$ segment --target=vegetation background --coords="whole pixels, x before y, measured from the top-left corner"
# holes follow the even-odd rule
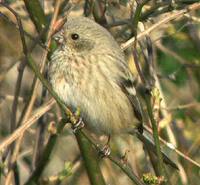
[[[107,184],[118,185],[127,184],[145,184],[200,185],[200,64],[200,2],[193,0],[76,0],[72,1],[64,0],[36,0],[32,1],[24,0],[6,0],[0,2],[0,184],[12,185],[31,184],[66,184],[79,185],[94,184],[98,185]],[[129,136],[119,136],[112,138],[110,144],[112,157],[102,158],[95,154],[98,144],[92,141],[96,149],[91,149],[91,143],[80,139],[83,135],[73,133],[70,124],[64,124],[61,111],[44,87],[38,79],[38,69],[45,75],[46,67],[50,56],[55,47],[54,40],[50,43],[52,35],[56,30],[59,24],[65,21],[68,13],[75,16],[84,15],[92,18],[110,31],[125,51],[129,65],[135,77],[136,84],[145,113],[145,129],[151,129],[152,119],[148,111],[149,106],[142,94],[144,88],[150,90],[150,111],[157,126],[153,131],[155,139],[157,132],[166,143],[160,142],[162,148],[178,166],[179,171],[167,165],[164,167],[137,139]],[[37,63],[37,69],[33,72],[31,62]],[[81,144],[84,149],[79,150]],[[88,145],[83,145],[84,141]]]

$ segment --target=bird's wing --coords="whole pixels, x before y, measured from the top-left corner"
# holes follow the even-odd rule
[[[136,93],[136,90],[134,86],[134,83],[132,75],[128,72],[128,74],[126,74],[126,76],[121,77],[118,83],[122,90],[128,98],[132,106],[134,113],[136,117],[139,121],[140,123],[138,127],[139,132],[143,133],[143,115],[141,105]]]

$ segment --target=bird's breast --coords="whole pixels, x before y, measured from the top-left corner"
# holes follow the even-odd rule
[[[102,61],[101,58],[95,60],[96,64],[83,57],[80,58],[72,59],[68,58],[62,65],[57,60],[53,65],[53,61],[51,68],[50,81],[54,90],[58,95],[66,104],[68,106],[73,109],[78,108],[80,109],[82,118],[86,122],[86,126],[95,133],[100,134],[107,134],[118,133],[124,129],[130,126],[135,122],[134,114],[130,103],[126,95],[123,93],[112,75],[115,75],[117,72],[115,68],[109,68],[109,64],[108,61]],[[111,74],[109,70],[112,70]]]

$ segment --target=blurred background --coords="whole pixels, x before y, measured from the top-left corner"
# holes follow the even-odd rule
[[[139,65],[144,78],[153,86],[153,112],[158,125],[158,130],[161,137],[177,150],[173,150],[162,144],[163,149],[177,165],[179,170],[166,166],[168,177],[172,185],[200,185],[200,179],[200,48],[200,2],[193,0],[105,0],[76,0],[72,1],[62,0],[60,2],[51,0],[30,1],[24,0],[6,0],[0,2],[6,4],[10,10],[1,4],[0,9],[0,146],[16,130],[39,111],[45,103],[51,101],[50,97],[41,83],[37,82],[34,74],[26,62],[17,21],[11,10],[15,12],[21,19],[27,46],[34,61],[45,71],[51,52],[45,57],[50,49],[47,41],[45,42],[46,35],[43,34],[47,29],[52,21],[52,17],[56,14],[56,3],[59,4],[58,19],[62,19],[68,14],[75,16],[88,16],[109,30],[121,46],[125,53],[131,70],[135,78],[135,83],[139,93],[144,84],[134,64]],[[20,134],[21,141],[7,144],[0,153],[0,184],[23,184],[30,178],[30,174],[34,171],[47,143],[56,123],[61,119],[61,112],[56,104],[52,103],[50,107],[40,119],[36,118],[33,125]],[[48,163],[42,172],[38,184],[58,184],[85,185],[90,184],[79,150],[76,139],[69,125],[67,124],[55,143]],[[110,146],[113,154],[125,162],[141,180],[147,184],[161,184],[162,178],[156,178],[157,172],[141,142],[135,137],[121,135],[111,139]],[[134,184],[125,173],[108,159],[99,159],[101,170],[107,184],[117,185],[128,184]],[[128,45],[127,41],[137,35],[137,46]],[[14,160],[14,178],[8,174],[13,168],[11,160]],[[147,117],[145,127],[151,128]],[[145,178],[155,179],[147,182]],[[145,102],[142,108],[146,110]],[[144,98],[140,94],[141,102]],[[39,16],[40,20],[33,17]],[[51,51],[55,47],[51,45]]]

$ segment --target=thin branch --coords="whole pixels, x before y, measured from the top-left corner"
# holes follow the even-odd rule
[[[38,87],[39,83],[39,81],[37,78],[35,82],[35,87],[33,91],[32,98],[31,98],[28,106],[22,120],[21,121],[23,122],[27,120],[32,110],[32,108],[36,99],[36,91]],[[13,166],[17,159],[17,158],[20,148],[23,139],[23,135],[21,135],[17,141],[15,148],[11,157],[11,161],[12,165]],[[24,50],[25,58],[27,58],[28,52],[28,50],[25,41],[25,37],[22,31],[20,31],[20,33]],[[45,50],[45,53],[43,59],[44,59],[41,65],[40,71],[42,72],[44,68],[47,55],[48,51]],[[6,183],[7,184],[9,184],[11,180],[12,171],[9,171],[7,176]],[[22,24],[18,24],[19,30],[23,30]],[[55,17],[53,17],[53,26],[55,19]],[[51,40],[48,41],[49,46],[50,46],[50,42]],[[38,9],[40,8],[38,6],[37,12],[39,13]],[[48,35],[50,38],[51,33]],[[36,25],[37,29],[38,27],[39,25]],[[40,26],[44,27],[44,25],[42,25]],[[45,38],[43,37],[42,37],[43,39]],[[57,18],[57,13],[56,16]],[[50,30],[51,32],[51,29]]]
[[[137,35],[137,39],[140,39],[147,35],[148,35],[153,31],[157,29],[164,24],[165,24],[171,21],[180,17],[189,12],[194,10],[198,10],[200,7],[200,3],[195,3],[191,5],[190,5],[183,9],[178,11],[176,11],[173,13],[167,14],[169,15],[165,17],[165,18],[158,22],[153,25],[149,28],[143,32]],[[135,38],[134,37],[130,39],[129,40],[122,44],[121,43],[121,48],[124,50],[131,46],[134,42]]]
[[[18,97],[20,92],[21,86],[23,75],[24,70],[26,65],[26,61],[24,58],[20,64],[20,65],[18,69],[19,73],[18,74],[17,82],[16,83],[14,99],[12,107],[12,114],[10,124],[10,129],[11,133],[13,132],[16,126],[16,115],[18,103]],[[8,9],[15,17],[19,26],[19,30],[22,44],[23,50],[23,52],[26,56],[27,52],[27,48],[25,44],[25,39],[23,33],[24,32],[23,29],[21,20],[16,12],[11,8],[4,3],[1,3],[0,1],[0,5]]]
[[[42,178],[42,181],[46,183],[51,183],[51,184],[53,183],[57,185],[60,185],[62,181],[63,180],[67,178],[68,176],[72,176],[72,175],[74,176],[69,178],[73,178],[78,171],[83,168],[82,161],[81,162],[81,158],[79,155],[77,159],[77,156],[76,159],[71,163],[70,164],[71,167],[69,167],[69,174],[67,174],[61,175],[63,174],[62,172],[63,170],[59,172],[55,175],[50,176]],[[76,183],[72,183],[70,182],[67,184],[74,184]],[[64,172],[66,169],[65,167]]]
[[[53,106],[54,104],[55,106],[55,101],[56,100],[52,99],[50,100],[46,103],[36,110],[35,111],[31,117],[26,121],[18,128],[6,139],[2,142],[1,141],[0,148],[0,152],[1,152],[7,148],[5,147],[7,147],[22,135],[23,135],[26,130],[27,132],[27,129],[31,127],[40,117],[50,110]]]
[[[199,168],[200,168],[200,164],[197,162],[193,160],[193,159],[186,155],[182,152],[176,148],[177,147],[173,145],[173,144],[166,141],[160,137],[159,136],[159,140],[166,146],[177,153],[177,154],[187,161],[191,163]],[[144,129],[148,132],[152,134],[152,130],[146,126],[144,126]]]
[[[133,23],[132,22],[133,33],[135,37],[137,34],[138,23],[140,19],[141,14],[143,6],[150,1],[148,0],[137,0],[136,3],[137,1],[137,6],[135,11],[134,14],[132,21]]]
[[[30,16],[30,17],[34,24],[39,34],[48,24],[47,24],[48,22],[45,15],[40,3],[38,0],[30,1],[28,0],[24,0],[25,5],[28,12]],[[46,36],[44,36],[43,38],[42,36],[42,41],[46,42],[45,41]]]
[[[18,30],[19,30],[19,26],[13,21],[8,18],[10,17],[7,17],[7,16],[0,12],[0,16],[2,16],[6,21],[12,25]],[[34,41],[35,39],[33,36],[24,30],[23,31],[25,36],[27,36],[30,40]],[[42,42],[38,42],[38,43],[42,48],[46,49],[46,47],[45,44],[44,46]]]
[[[136,176],[138,175],[135,175],[131,168],[130,168],[126,165],[124,163],[120,162],[120,159],[115,159],[117,158],[113,156],[112,153],[107,157],[107,158],[119,167],[136,185],[144,185],[142,181]],[[89,136],[84,133],[86,132],[82,132],[82,133],[87,140],[96,148],[96,150],[100,152],[102,148],[103,147],[99,144],[96,144]]]
[[[48,83],[43,77],[38,69],[38,68],[32,60],[32,59],[29,55],[29,59],[28,61],[30,66],[36,75],[42,82],[44,86],[45,87],[47,88],[51,95],[55,98],[57,102],[60,106],[62,110],[66,112],[66,114],[72,121],[73,124],[75,119],[74,120],[74,116],[71,112],[64,104],[57,95],[52,89],[49,85]],[[94,184],[104,185],[102,184],[106,184],[102,182],[104,181],[99,181],[98,183],[98,178],[102,178],[103,180],[100,169],[99,168],[98,175],[99,175],[97,179],[97,177],[89,177],[90,179],[92,178],[96,178],[96,183]],[[33,1],[30,1],[24,0],[26,4],[27,7],[31,9],[29,9],[30,12],[28,13],[34,14],[34,6],[32,7],[30,7],[31,3],[30,4],[28,3]],[[75,138],[77,138],[77,141],[81,143],[81,145],[85,145],[84,141],[79,135]],[[82,150],[82,154],[83,156],[87,156],[87,150]],[[91,158],[90,161],[90,162],[97,163],[97,160],[95,158]],[[88,175],[93,175],[92,173],[88,173]],[[89,169],[88,167],[87,171],[93,169]],[[39,29],[38,30],[39,32]]]
[[[99,156],[97,152],[98,152],[98,150],[94,150],[93,146],[92,146],[90,141],[83,135],[83,132],[79,132],[79,131],[75,133],[79,147],[79,148],[81,152],[86,170],[90,181],[91,185],[106,185],[106,183],[103,177],[100,167],[99,163],[100,161],[98,160]],[[92,159],[94,160],[91,160]]]
[[[13,102],[12,109],[12,113],[10,121],[10,131],[11,133],[15,130],[16,126],[16,116],[18,104],[18,99],[20,92],[24,70],[26,66],[26,58],[28,51],[26,44],[22,23],[20,18],[16,12],[11,8],[4,3],[0,3],[1,6],[3,6],[9,10],[15,17],[17,21],[19,27],[19,31],[21,39],[22,44],[23,52],[25,56],[24,60],[22,60],[18,69],[19,72],[18,75],[15,90],[14,100]],[[11,181],[11,179],[13,168],[12,157],[14,154],[15,153],[13,149],[14,146],[11,146],[11,155],[9,156],[8,173],[6,177],[5,184],[5,185],[9,185]]]
[[[163,108],[161,106],[161,109],[166,109],[169,111],[177,110],[188,109],[194,107],[199,107],[200,109],[200,103],[196,102],[191,102],[191,103],[179,105],[172,107],[166,107],[168,108],[163,107]]]
[[[29,58],[30,60],[29,59],[29,64],[32,69],[36,75],[40,80],[44,86],[48,89],[49,93],[53,96],[63,111],[65,111],[66,115],[70,117],[71,123],[72,123],[76,122],[76,118],[77,119],[73,114],[65,105],[60,99],[57,95],[52,89],[48,82],[46,81],[42,75],[38,70],[36,65],[35,64],[32,60],[33,59]],[[79,134],[83,133],[86,138],[86,134],[84,134],[84,129],[82,130],[77,132],[76,135]],[[92,160],[92,159],[93,158],[89,159]],[[127,175],[129,176],[128,173]],[[135,176],[134,173],[133,175]],[[121,166],[120,168],[122,168]],[[87,156],[87,153],[86,154]]]
[[[182,64],[184,65],[185,64],[190,63],[188,61],[180,56],[175,52],[169,49],[163,45],[159,42],[156,42],[155,44],[157,48],[158,46],[158,50],[159,49],[165,53],[172,56],[173,57],[177,60]]]
[[[44,136],[43,129],[44,131],[45,124],[41,122],[42,117],[39,121],[37,129],[35,146],[33,158],[33,166],[34,166],[39,162],[37,162],[42,152],[44,144]],[[50,24],[47,34],[46,44],[47,48],[50,48],[51,44],[51,37],[54,31],[54,29],[53,27],[57,19],[61,3],[61,2],[62,1],[58,0],[56,2],[54,11]],[[30,105],[28,107],[30,113],[37,97],[37,90],[39,86],[39,81],[40,80],[36,79],[35,85],[32,96],[30,101]],[[45,50],[42,57],[40,64],[40,72],[43,73],[45,66],[47,60],[48,50]],[[42,99],[43,99],[41,96],[41,100],[40,104],[44,103],[43,102]]]
[[[131,169],[132,168],[130,168],[126,165],[125,165],[119,161],[121,160],[119,159],[114,158],[111,154],[110,156],[107,157],[111,160],[109,161],[111,161],[119,167],[136,185],[144,185],[144,184],[134,173]]]
[[[163,2],[163,1],[160,3],[155,3],[152,8],[144,12],[141,16],[141,20],[146,20],[147,19],[153,14],[157,11],[159,11],[159,12],[163,10],[164,9],[166,9],[166,6],[168,10],[169,8],[168,9],[169,5],[170,7],[169,2]]]
[[[157,90],[158,88],[159,92],[159,96],[160,100],[163,100],[161,101],[160,102],[160,107],[164,107],[167,108],[166,100],[161,87],[160,82],[155,71],[156,70],[153,70],[153,74],[155,81],[155,86]],[[167,133],[167,136],[170,142],[174,144],[175,147],[177,144],[176,138],[169,124],[167,124],[165,129]],[[177,160],[177,166],[182,170],[179,170],[180,177],[182,181],[183,182],[187,181],[186,173],[185,172],[183,167],[181,163]],[[160,109],[161,114],[163,117],[167,117],[168,115],[167,109]]]
[[[163,159],[160,148],[160,144],[158,130],[158,126],[154,117],[153,113],[153,109],[151,101],[151,95],[149,91],[148,90],[145,94],[145,100],[147,108],[147,110],[151,123],[153,131],[153,136],[156,148],[156,153],[158,157],[158,168],[160,172],[165,178],[167,177],[166,174],[163,162]],[[170,183],[169,181],[166,183]]]
[[[14,96],[12,95],[4,94],[6,95],[0,95],[0,99],[8,100],[13,101],[14,100]],[[24,102],[24,98],[20,96],[18,97],[18,101],[23,102]]]
[[[133,33],[135,37],[135,39],[133,45],[133,52],[134,62],[139,75],[141,80],[145,85],[146,87],[147,83],[143,74],[141,68],[139,64],[137,53],[137,32],[138,24],[141,14],[143,6],[150,0],[145,0],[143,1],[138,1],[137,6],[133,19],[133,23],[132,27]]]
[[[40,159],[36,168],[29,178],[28,179],[24,185],[37,184],[40,177],[44,169],[48,163],[50,158],[50,156],[56,143],[57,139],[59,135],[62,131],[64,127],[68,121],[66,120],[61,120],[61,122],[56,124],[56,127],[54,126],[52,127],[55,127],[54,130],[55,128],[54,132],[52,132],[44,150],[43,154]]]

